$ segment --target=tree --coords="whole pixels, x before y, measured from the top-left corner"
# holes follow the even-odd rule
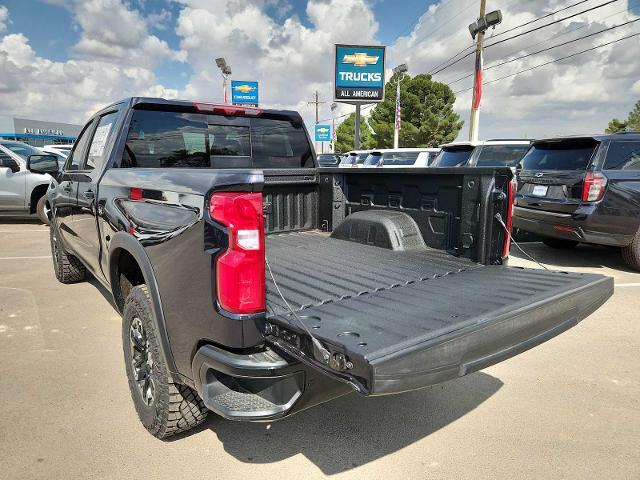
[[[626,120],[622,121],[616,118],[610,121],[606,130],[605,129],[606,133],[617,133],[625,131],[640,131],[640,101],[638,101],[632,110],[628,115]]]
[[[453,141],[457,136],[463,125],[458,114],[453,111],[455,96],[452,90],[445,84],[433,81],[430,75],[420,74],[413,77],[402,73],[403,77],[400,84],[401,115],[401,126],[399,138],[400,147],[434,147]],[[398,75],[393,75],[385,86],[386,92],[385,100],[376,106],[371,115],[370,123],[375,133],[376,148],[392,148],[395,120],[395,97]]]
[[[354,149],[355,129],[355,114],[352,114],[336,128],[336,151],[344,153]],[[360,127],[360,137],[361,149],[371,149],[376,148],[376,142],[375,138],[367,124],[363,116],[361,116]]]

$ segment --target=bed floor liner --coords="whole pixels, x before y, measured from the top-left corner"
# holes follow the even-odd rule
[[[381,394],[401,392],[441,382],[489,366],[535,346],[574,326],[604,303],[613,294],[613,279],[600,275],[562,272],[501,266],[484,266],[434,250],[415,252],[400,252],[334,239],[319,231],[271,236],[267,238],[267,259],[282,293],[296,313],[290,313],[267,274],[268,320],[275,330],[266,339],[286,353],[339,379],[348,382],[362,394]],[[310,339],[309,330],[330,353],[330,358],[322,360]]]

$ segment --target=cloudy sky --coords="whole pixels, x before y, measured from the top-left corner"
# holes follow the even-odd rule
[[[221,77],[212,59],[223,55],[233,69],[233,79],[259,80],[261,101],[268,107],[298,109],[310,125],[313,121],[314,107],[308,104],[317,88],[322,100],[331,100],[334,43],[387,44],[387,65],[408,62],[411,74],[433,72],[438,65],[472,44],[467,27],[478,15],[479,0],[114,0],[0,0],[0,114],[81,123],[94,111],[115,100],[135,94],[212,101],[221,101]],[[480,130],[480,137],[528,137],[602,131],[613,116],[624,117],[640,96],[640,35],[484,86]],[[484,59],[486,67],[592,34],[587,38],[485,71],[486,82],[640,32],[640,20],[599,34],[603,30],[640,18],[640,0],[616,0],[589,12],[487,48]],[[502,9],[504,23],[488,34],[487,45],[525,31],[603,4],[608,0],[588,0],[528,26],[507,32],[513,27],[579,2],[575,0],[488,0],[488,10]],[[472,78],[455,81],[473,71],[472,55],[433,76],[459,92],[455,108],[466,122],[460,137],[466,137]],[[330,117],[329,102],[321,106],[321,119]],[[339,114],[348,112],[354,107],[340,106]]]

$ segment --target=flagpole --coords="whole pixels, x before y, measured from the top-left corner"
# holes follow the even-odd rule
[[[479,110],[482,93],[482,79],[483,57],[482,59],[483,50],[484,28],[477,33],[476,56],[474,71],[474,77],[472,103],[471,107],[469,131],[469,141],[474,142],[478,141],[479,125]],[[480,9],[480,18],[485,18],[486,0],[481,0]]]

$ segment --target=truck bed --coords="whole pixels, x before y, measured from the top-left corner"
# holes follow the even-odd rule
[[[335,239],[323,233],[313,231],[269,236],[267,240],[267,258],[283,295],[297,314],[292,315],[278,294],[267,271],[268,320],[281,329],[267,339],[274,344],[302,361],[323,369],[327,373],[350,383],[361,393],[370,394],[394,393],[441,382],[485,367],[533,347],[572,327],[600,306],[613,292],[613,281],[605,276],[499,266],[483,266],[438,250],[402,252]],[[321,363],[309,345],[308,334],[300,321],[335,355],[342,353],[353,366],[347,369]]]

